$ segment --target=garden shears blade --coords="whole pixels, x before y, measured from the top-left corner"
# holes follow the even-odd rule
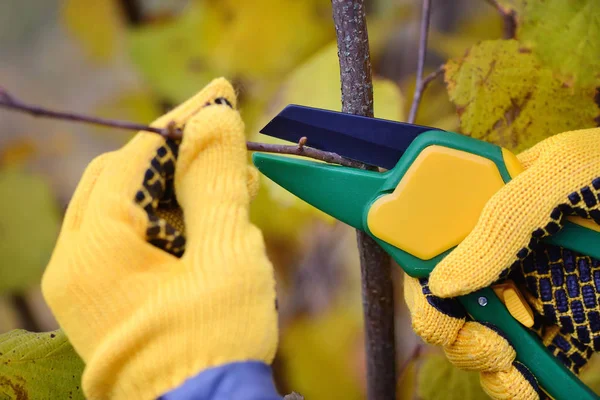
[[[427,277],[438,263],[469,234],[475,225],[486,202],[500,189],[523,170],[516,156],[504,148],[466,136],[433,128],[294,105],[289,105],[264,127],[261,133],[296,143],[303,137],[307,137],[306,146],[330,152],[371,165],[389,169],[384,172],[353,168],[264,153],[253,153],[253,162],[260,172],[293,194],[335,218],[365,232],[375,239],[406,273],[414,277]],[[556,400],[571,399],[600,399],[545,348],[538,336],[528,329],[533,325],[532,311],[523,298],[507,302],[506,290],[516,291],[514,287],[496,285],[458,298],[469,314],[476,321],[494,324],[504,332],[517,352],[517,359],[529,368],[547,394]],[[544,241],[600,259],[600,232],[574,221],[567,221],[562,231]]]
[[[348,119],[348,114],[295,105],[289,105],[274,118],[262,129],[260,133],[297,143],[303,136],[308,138],[307,145],[324,151],[334,152],[354,160],[388,169],[393,168],[413,140],[422,133],[434,129],[429,127],[357,116]]]

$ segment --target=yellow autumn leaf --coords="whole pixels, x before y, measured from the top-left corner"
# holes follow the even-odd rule
[[[239,80],[277,80],[335,36],[330,19],[330,2],[326,0],[295,1],[291,0],[257,0],[251,2],[196,0],[180,16],[166,23],[151,25],[130,32],[129,43],[133,60],[148,81],[160,95],[176,103],[184,100],[217,75]]]
[[[597,39],[600,35],[600,11],[597,0],[572,0],[568,1],[560,0],[505,0],[501,3],[508,9],[515,11],[518,25],[517,38],[521,43],[532,49],[534,53],[544,65],[561,74],[564,80],[570,84],[589,85],[600,85],[600,69],[597,64],[600,59],[600,44]]]
[[[515,40],[485,41],[471,48],[465,58],[448,61],[446,65],[445,80],[450,98],[457,108],[463,133],[479,139],[483,139],[517,151],[527,148],[547,137],[560,132],[597,126],[595,119],[599,114],[598,106],[594,102],[594,89],[567,85],[555,76],[552,70],[545,68],[531,51],[524,48]]]
[[[600,395],[600,355],[597,353],[595,353],[580,374],[580,377],[583,383],[587,385],[591,390]]]
[[[64,22],[67,28],[81,44],[83,49],[93,60],[101,62],[106,62],[112,59],[115,54],[119,44],[119,37],[122,33],[123,29],[123,25],[121,19],[121,12],[116,1],[108,0],[65,0],[62,5],[61,14]]]
[[[126,121],[130,121],[142,124],[148,124],[155,120],[162,112],[155,98],[147,91],[139,89],[137,90],[129,90],[122,92],[102,103],[95,109],[94,114],[106,118]],[[99,128],[95,128],[94,131],[107,137],[109,135],[121,144],[129,140],[135,132],[128,130]]]
[[[38,145],[30,138],[26,137],[22,137],[13,140],[4,145],[0,150],[0,167],[7,166],[13,166],[25,163],[34,157],[39,152]]]
[[[429,354],[424,356],[424,360],[419,371],[418,376],[417,392],[419,397],[423,400],[488,400],[489,398],[482,389],[479,382],[479,373],[462,371],[453,366],[443,354]]]
[[[274,197],[272,191],[272,186],[267,183],[265,178],[261,176],[261,185],[257,195],[251,204],[250,215],[251,221],[259,227],[267,239],[273,238],[277,241],[286,241],[293,243],[298,240],[304,228],[308,226],[312,223],[314,218],[319,218],[332,221],[330,217],[295,198],[289,197],[283,199]]]
[[[489,7],[486,12],[473,18],[468,19],[451,32],[442,32],[433,27],[429,34],[428,49],[434,51],[444,58],[457,57],[462,57],[467,49],[477,43],[483,40],[493,40],[501,37],[503,29],[503,22],[497,11]]]
[[[412,359],[408,361],[397,382],[396,395],[396,400],[410,400],[414,399],[415,392],[416,388],[418,367],[417,369],[417,360]]]
[[[361,388],[357,378],[358,361],[355,357],[357,346],[362,346],[363,342],[360,335],[361,321],[360,314],[349,312],[345,306],[336,306],[321,315],[309,317],[303,316],[290,323],[282,333],[279,354],[284,365],[285,380],[292,389],[302,394],[306,399],[315,400],[327,400],[334,399],[357,400],[361,399]]]
[[[270,106],[265,121],[275,116],[282,108],[291,103],[326,109],[341,110],[341,89],[337,46],[336,42],[331,42],[312,56],[307,62],[297,67],[283,83],[280,92]],[[397,85],[391,81],[375,77],[373,81],[374,101],[374,112],[376,117],[400,121],[404,119],[404,100]]]
[[[261,77],[288,71],[334,36],[334,29],[331,23],[331,9],[330,2],[326,0],[257,0],[251,1],[224,0],[217,2],[207,2],[213,7],[218,7],[232,14],[232,22],[224,27],[223,32],[217,34],[220,38],[218,44],[211,53],[216,70],[229,70],[231,74],[241,74],[251,77]]]

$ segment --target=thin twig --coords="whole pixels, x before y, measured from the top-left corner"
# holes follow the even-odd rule
[[[393,284],[391,278],[391,262],[389,256],[371,237],[361,230],[357,230],[357,240],[360,259],[367,371],[367,399],[372,400],[384,400],[395,399],[396,385],[394,316]],[[332,0],[332,7],[338,46],[342,94],[342,111],[351,114],[373,117],[373,91],[370,55],[365,10],[363,0]]]
[[[516,15],[515,11],[504,7],[496,0],[486,0],[486,2],[496,8],[502,17],[504,24],[503,35],[504,39],[511,39],[516,37],[517,26]]]
[[[37,106],[24,103],[8,93],[5,89],[0,88],[0,108],[4,108],[29,114],[35,117],[42,117],[79,122],[135,131],[145,131],[162,135],[164,137],[174,139],[181,139],[183,134],[183,130],[176,127],[173,121],[168,124],[166,128],[157,128],[146,125],[117,120],[94,117],[67,112],[56,111]],[[341,156],[332,152],[323,151],[306,146],[308,139],[302,138],[297,145],[281,145],[251,142],[247,142],[247,148],[251,151],[256,151],[303,156],[326,162],[354,168],[362,168],[362,164],[356,161]]]
[[[97,117],[87,116],[69,112],[65,112],[52,110],[42,107],[25,103],[17,99],[2,88],[0,88],[0,107],[26,113],[36,117],[44,117],[77,122],[81,122],[90,124],[136,131],[146,131],[156,133],[168,138],[180,139],[182,134],[181,129],[173,129],[172,127],[162,128],[151,127],[146,125]]]
[[[139,0],[121,0],[120,3],[124,15],[126,19],[129,26],[137,27],[141,25],[144,21],[144,16],[143,9],[142,5]]]
[[[300,138],[298,142],[298,149],[302,150],[303,148],[306,144],[308,139],[306,139],[308,138],[304,136]]]
[[[420,36],[418,54],[418,61],[416,83],[415,92],[408,119],[408,123],[414,123],[423,91],[423,75],[425,64],[427,49],[427,45],[431,11],[431,0],[423,0],[422,5],[422,11],[420,29]]]
[[[421,87],[423,92],[427,87],[428,87],[430,83],[442,74],[445,70],[445,64],[442,64],[434,71],[428,75],[423,79]]]
[[[415,93],[413,98],[413,102],[411,108],[411,114],[409,117],[407,122],[411,123],[415,122],[418,111],[423,94],[429,85],[433,81],[443,74],[445,66],[446,65],[442,64],[436,70],[429,74],[421,81],[417,81],[416,84]],[[414,107],[414,116],[412,113]]]
[[[329,163],[355,168],[362,168],[364,164],[341,156],[336,153],[323,151],[306,146],[294,145],[281,145],[251,142],[247,142],[247,147],[249,151],[258,151],[263,152],[285,154],[302,156],[319,160]]]
[[[416,343],[411,353],[407,359],[406,359],[402,365],[399,370],[399,376],[402,376],[406,371],[411,362],[416,361],[421,355],[423,349],[423,345],[420,343]]]

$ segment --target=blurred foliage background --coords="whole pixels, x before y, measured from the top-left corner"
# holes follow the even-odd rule
[[[240,106],[251,141],[274,142],[256,132],[288,102],[340,110],[339,70],[330,0],[5,0],[0,3],[0,86],[27,102],[69,111],[146,123],[205,86],[213,77],[224,76],[233,81],[240,96]],[[433,9],[426,74],[435,70],[448,59],[445,78],[436,79],[425,93],[416,122],[485,138],[519,151],[544,137],[571,128],[594,126],[599,111],[593,100],[600,74],[594,65],[600,57],[598,39],[599,14],[590,1],[501,1],[502,6],[517,13],[517,40],[503,40],[503,20],[496,7],[483,0],[435,1]],[[264,231],[269,253],[276,268],[281,319],[281,346],[275,365],[277,384],[283,394],[295,390],[311,400],[338,398],[350,400],[366,397],[359,268],[354,230],[336,222],[265,180],[252,209],[252,219]],[[64,211],[83,170],[95,156],[123,145],[133,135],[128,132],[33,118],[0,109],[0,334],[20,327],[37,333],[58,329],[39,292],[40,277],[52,251]],[[374,72],[375,116],[405,121],[414,88],[420,9],[420,0],[369,0],[368,23]],[[395,269],[399,399],[484,399],[476,375],[455,370],[436,349],[422,345],[412,332],[401,289],[402,271]],[[0,351],[16,344],[22,353],[35,352],[39,364],[49,363],[57,373],[46,375],[54,384],[37,383],[32,398],[61,398],[60,391],[81,397],[78,381],[63,372],[82,369],[60,332],[37,335],[16,331],[0,337]],[[600,367],[594,365],[586,379],[598,388]],[[559,44],[573,50],[559,59]],[[568,36],[551,36],[566,25]],[[31,377],[41,370],[30,369]]]

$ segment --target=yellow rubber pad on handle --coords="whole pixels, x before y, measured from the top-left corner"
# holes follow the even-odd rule
[[[487,201],[505,184],[494,162],[484,157],[467,152],[436,145],[432,145],[424,149],[414,161],[392,193],[381,197],[374,202],[368,213],[367,223],[370,231],[378,238],[404,251],[424,260],[430,259],[459,244],[474,227]]]

